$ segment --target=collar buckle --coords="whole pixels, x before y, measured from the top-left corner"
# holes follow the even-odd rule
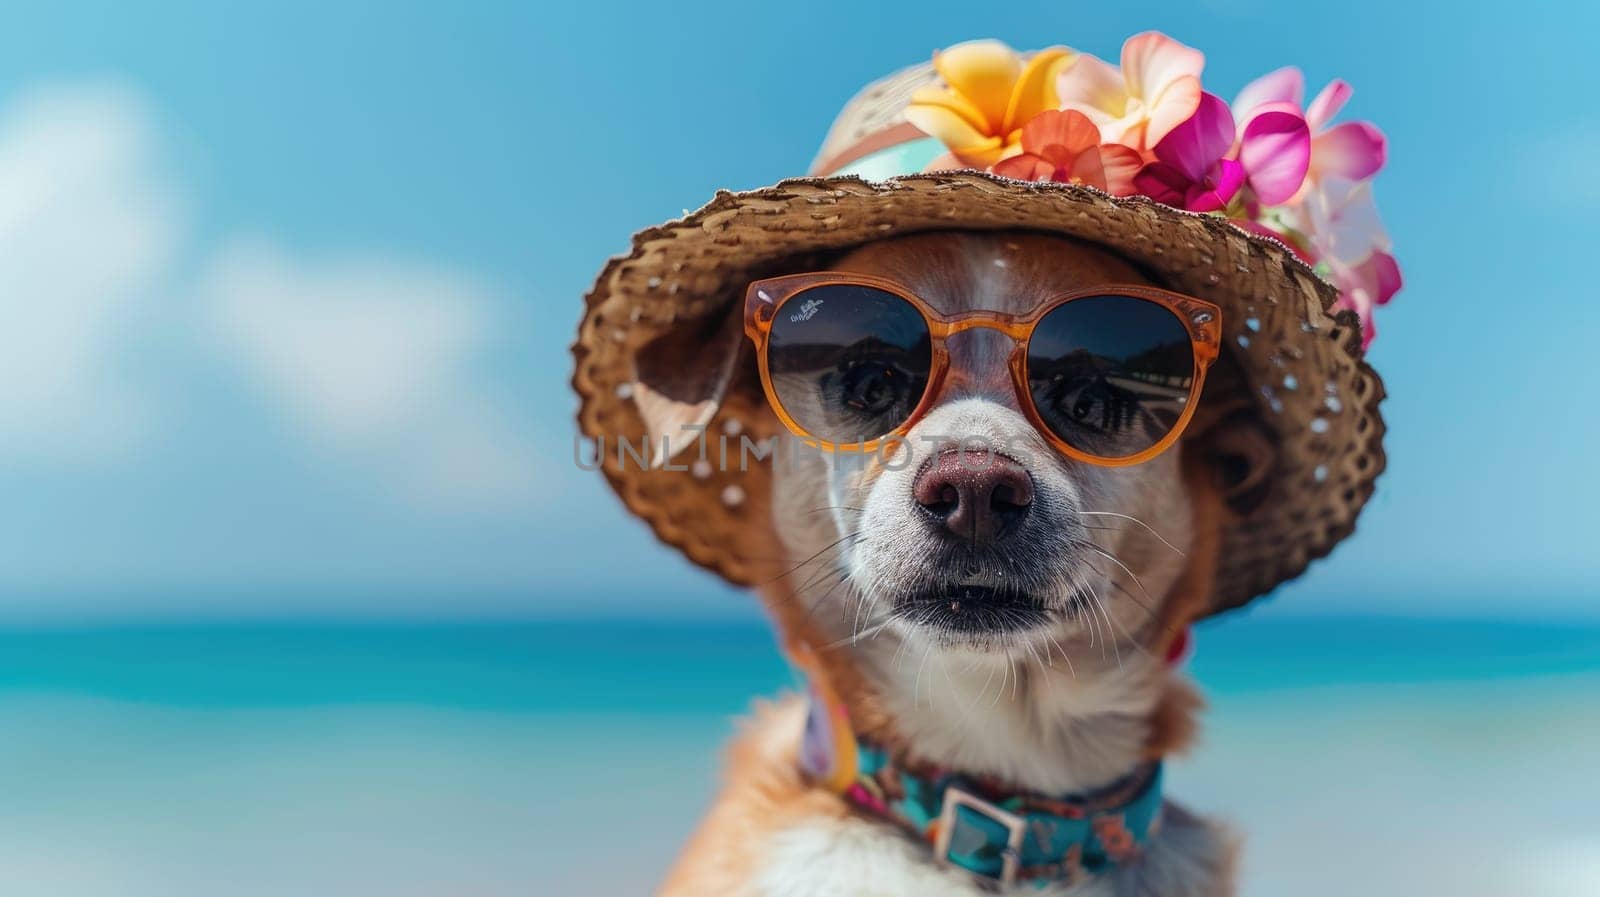
[[[1017,882],[1026,823],[1024,818],[976,796],[953,784],[945,789],[933,851],[935,862],[942,867],[961,869],[983,880],[1008,885]],[[998,870],[993,869],[996,856],[1000,862]]]

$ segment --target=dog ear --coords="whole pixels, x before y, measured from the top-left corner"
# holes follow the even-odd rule
[[[1225,354],[1213,368],[1186,441],[1189,451],[1199,455],[1209,470],[1211,479],[1227,509],[1240,517],[1249,514],[1267,498],[1269,476],[1278,463],[1278,442],[1273,432],[1262,419],[1259,406],[1253,399],[1240,369]]]
[[[634,382],[631,396],[648,429],[652,451],[652,465],[658,467],[698,440],[703,428],[714,418],[739,370],[746,349],[741,316],[735,312],[677,326],[641,347],[633,357]]]
[[[1233,415],[1219,422],[1202,443],[1204,452],[1210,456],[1214,479],[1224,502],[1232,512],[1241,516],[1249,514],[1265,500],[1269,475],[1277,462],[1277,448],[1273,437],[1254,413]]]

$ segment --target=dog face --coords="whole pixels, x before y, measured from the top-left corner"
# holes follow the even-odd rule
[[[888,453],[823,455],[811,452],[775,465],[775,523],[792,556],[814,566],[831,564],[838,577],[819,574],[807,578],[831,587],[818,594],[801,594],[819,620],[835,619],[846,636],[872,637],[885,633],[949,654],[1011,655],[1144,642],[1162,625],[1160,603],[1182,571],[1193,538],[1191,498],[1176,449],[1130,467],[1108,467],[1072,460],[1055,450],[1024,414],[1007,363],[1014,344],[1004,334],[980,327],[949,338],[950,373],[929,412]],[[1064,291],[1102,284],[1150,283],[1136,269],[1110,252],[1062,238],[1030,233],[951,233],[906,236],[869,244],[839,259],[833,269],[892,278],[945,314],[978,310],[1022,314]]]

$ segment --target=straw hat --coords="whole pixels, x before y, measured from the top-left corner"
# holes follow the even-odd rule
[[[1232,399],[1253,402],[1275,438],[1277,453],[1260,501],[1224,531],[1211,613],[1237,607],[1295,577],[1349,535],[1384,466],[1381,380],[1363,359],[1363,321],[1354,309],[1375,297],[1343,293],[1303,260],[1317,251],[1315,237],[1290,228],[1296,248],[1267,236],[1262,220],[1294,220],[1290,203],[1252,224],[1181,208],[1140,195],[1115,196],[1087,184],[1019,180],[966,166],[1032,151],[1010,121],[994,130],[1007,132],[977,151],[928,135],[941,127],[925,113],[962,86],[953,54],[1001,46],[987,42],[959,47],[870,86],[848,104],[826,138],[811,175],[744,192],[721,191],[699,210],[634,235],[630,250],[606,263],[589,292],[573,352],[580,432],[599,446],[599,466],[628,508],[691,560],[739,586],[760,585],[785,570],[770,520],[770,463],[739,464],[741,439],[755,444],[786,431],[766,406],[740,322],[739,300],[751,279],[803,270],[860,243],[922,231],[1020,229],[1051,232],[1101,245],[1134,261],[1169,289],[1205,298],[1224,308],[1225,349],[1243,376]],[[1071,108],[1062,71],[1104,62],[1055,50],[1017,58],[1014,96],[1032,88],[1042,106]],[[703,440],[682,437],[684,425],[706,427]],[[1097,122],[1103,135],[1125,124]],[[1151,147],[1134,145],[1148,159]]]

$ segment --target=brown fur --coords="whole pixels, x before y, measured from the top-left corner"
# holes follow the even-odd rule
[[[671,897],[747,894],[772,834],[809,819],[841,818],[851,812],[837,797],[804,783],[797,770],[797,747],[803,720],[803,701],[792,698],[760,707],[728,753],[725,787],[660,892]],[[1018,232],[995,237],[1005,249],[1003,265],[973,252],[973,242],[946,235],[925,235],[912,244],[870,244],[851,253],[837,264],[838,269],[888,276],[928,296],[959,295],[986,288],[995,278],[991,265],[1004,268],[1008,291],[985,293],[983,307],[1023,312],[1061,289],[1061,284],[1148,282],[1132,264],[1100,251],[1075,251],[1062,239]],[[1218,472],[1219,455],[1244,453],[1252,466],[1267,463],[1247,437],[1243,449],[1216,438],[1232,409],[1215,408],[1198,415],[1182,445],[1182,484],[1189,493],[1193,539],[1184,566],[1137,637],[1146,649],[1159,657],[1210,604],[1212,582],[1217,566],[1221,525],[1238,496],[1234,488],[1247,479]],[[857,733],[892,748],[909,748],[897,733],[894,719],[846,649],[815,652],[828,679],[844,702]],[[1193,741],[1201,698],[1186,681],[1168,671],[1161,697],[1147,722],[1144,757],[1159,758],[1182,750]],[[785,641],[821,647],[830,641],[788,579],[762,589],[762,597]],[[978,366],[979,340],[952,351],[953,372],[961,375]]]
[[[776,703],[761,703],[726,753],[725,789],[696,831],[659,892],[662,897],[694,897],[747,895],[769,834],[805,820],[821,818],[841,818],[851,811],[838,797],[804,783],[798,770],[798,745],[805,712],[804,701],[792,695]]]

